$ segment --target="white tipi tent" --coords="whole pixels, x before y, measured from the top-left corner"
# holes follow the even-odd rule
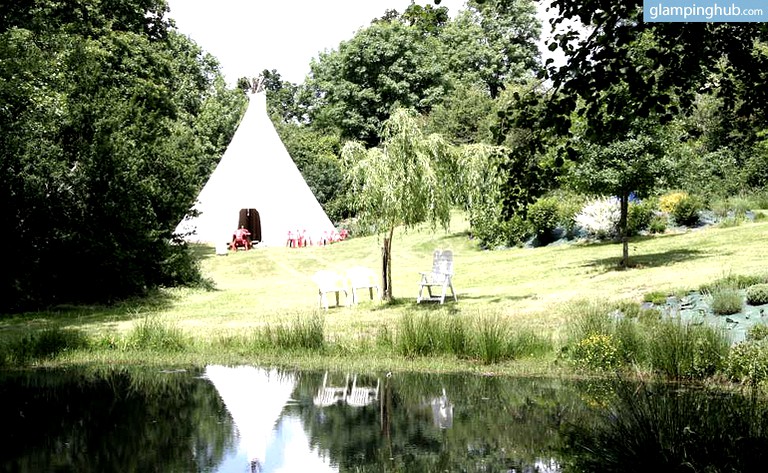
[[[176,228],[177,234],[187,234],[186,241],[212,243],[218,246],[230,241],[235,230],[243,225],[251,231],[252,239],[268,246],[286,245],[288,232],[305,231],[308,238],[318,242],[324,235],[330,236],[334,227],[291,158],[275,129],[267,113],[265,92],[259,91],[249,95],[249,104],[244,116],[222,158],[200,193],[194,207],[200,214],[196,217],[187,217]]]

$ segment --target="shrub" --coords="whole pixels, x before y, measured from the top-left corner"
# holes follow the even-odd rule
[[[755,305],[759,305],[768,304],[768,284],[756,284],[747,288],[746,293],[746,300],[747,304],[755,306]]]
[[[643,301],[652,303],[656,305],[661,305],[665,304],[667,300],[668,294],[667,292],[659,291],[651,291],[653,292],[646,293],[643,298]]]
[[[665,232],[667,227],[667,218],[662,215],[654,215],[649,223],[648,229],[650,233],[655,234],[660,234]]]
[[[729,315],[737,313],[741,311],[743,307],[743,302],[742,297],[738,289],[727,287],[721,287],[714,290],[711,294],[711,306],[714,313],[718,315]]]
[[[616,235],[618,223],[620,218],[620,204],[618,198],[613,197],[609,198],[602,198],[596,199],[587,203],[576,217],[576,223],[591,235],[597,238],[604,238]]]
[[[583,207],[585,203],[585,198],[581,195],[560,191],[554,193],[553,197],[556,201],[558,206],[558,223],[566,232],[569,237],[574,236],[574,231],[577,225],[576,221],[576,217]]]
[[[512,247],[520,245],[528,239],[532,233],[529,222],[517,215],[506,221],[498,221],[487,215],[481,214],[473,219],[471,223],[471,230],[473,237],[479,240],[480,246],[486,248],[493,248],[499,246],[503,246]]]
[[[750,202],[750,207],[754,209],[768,209],[768,189],[756,192],[748,197],[748,199]]]
[[[749,199],[742,197],[732,197],[725,199],[718,199],[713,201],[710,206],[711,209],[718,218],[722,220],[730,217],[732,219],[738,219],[743,218],[750,209],[751,205],[751,201]]]
[[[559,219],[558,212],[558,202],[553,196],[539,199],[528,207],[528,220],[535,235],[540,241],[545,242],[550,241],[552,231],[556,228]]]
[[[768,347],[764,340],[757,341],[749,340],[738,344],[732,348],[729,354],[724,371],[730,379],[744,383],[753,384],[758,384],[768,379]]]
[[[717,224],[718,228],[729,228],[736,227],[740,225],[744,222],[744,217],[740,216],[738,217],[730,216],[723,219]]]
[[[578,364],[591,369],[605,370],[616,368],[619,364],[620,360],[619,353],[619,343],[615,340],[613,336],[604,334],[593,334],[579,341],[576,345],[572,354],[573,358]]]
[[[680,201],[689,195],[685,192],[672,192],[661,196],[659,199],[659,209],[663,212],[668,213],[672,213],[674,209]]]
[[[762,340],[768,337],[768,324],[763,323],[759,323],[752,326],[747,332],[746,339],[756,341]]]
[[[654,216],[655,204],[652,200],[646,200],[641,202],[630,202],[628,207],[627,224],[627,228],[628,236],[636,235],[640,232],[649,228],[651,222]]]
[[[699,213],[703,207],[701,200],[697,197],[688,195],[679,200],[672,210],[671,214],[674,220],[678,225],[687,226],[693,226],[699,223]]]

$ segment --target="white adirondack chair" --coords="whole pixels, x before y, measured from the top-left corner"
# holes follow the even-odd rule
[[[328,297],[328,293],[335,293],[336,301],[336,305],[340,306],[339,297],[339,293],[344,291],[345,297],[345,301],[347,305],[351,304],[346,277],[334,271],[326,270],[320,270],[315,273],[312,279],[318,287],[319,304],[327,310],[329,308]]]
[[[453,266],[453,255],[451,250],[435,250],[433,257],[433,264],[431,272],[421,272],[421,279],[419,285],[419,292],[417,298],[417,303],[424,301],[436,301],[444,304],[448,288],[455,302],[457,298],[452,285],[452,278],[454,273]],[[439,293],[433,293],[433,288],[440,288]],[[427,289],[427,296],[424,295],[424,289]]]
[[[370,300],[374,300],[373,290],[376,289],[376,296],[380,301],[381,297],[377,276],[374,271],[366,267],[360,266],[356,266],[346,271],[346,275],[351,293],[352,293],[352,304],[357,304],[359,301],[357,294],[357,289],[369,289]]]

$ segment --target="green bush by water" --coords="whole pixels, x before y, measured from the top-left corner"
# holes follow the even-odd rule
[[[729,351],[730,342],[727,336],[723,331],[704,325],[690,325],[677,320],[664,320],[650,326],[647,338],[646,352],[648,356],[648,364],[655,371],[673,379],[703,379],[716,373],[722,368]]]
[[[613,369],[633,365],[644,367],[673,379],[703,379],[720,371],[729,351],[729,340],[726,333],[708,326],[694,326],[668,319],[661,320],[657,317],[614,317],[615,305],[604,303],[579,303],[569,323],[569,332],[564,351],[578,366],[599,370]]]
[[[718,315],[729,315],[741,312],[744,302],[741,294],[738,289],[726,287],[722,287],[714,290],[711,294],[711,306],[714,313]]]
[[[746,293],[746,298],[747,304],[755,306],[755,305],[759,305],[768,304],[768,284],[756,284],[747,288]]]
[[[747,384],[755,385],[763,383],[768,379],[768,343],[765,338],[760,340],[747,340],[738,344],[732,348],[729,354],[725,368],[725,374],[731,380]]]
[[[302,349],[321,350],[325,347],[324,324],[324,319],[320,314],[315,314],[308,318],[304,318],[300,316],[296,316],[290,325],[279,325],[271,330],[273,337],[273,343],[278,347],[285,349]]]

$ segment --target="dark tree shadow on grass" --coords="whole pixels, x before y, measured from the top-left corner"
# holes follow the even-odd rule
[[[520,295],[489,294],[487,295],[475,295],[473,296],[456,293],[460,303],[463,300],[477,300],[493,304],[497,303],[515,301],[521,301],[535,298],[536,294],[532,293]]]
[[[206,259],[216,256],[215,248],[209,245],[197,244],[189,244],[189,249],[195,259],[200,261]]]
[[[96,323],[114,323],[142,318],[150,314],[170,308],[176,301],[175,297],[163,291],[156,290],[143,297],[136,297],[116,302],[111,305],[74,305],[64,304],[40,311],[0,316],[0,331],[7,330],[16,331],[39,330],[53,327],[66,328],[77,328]]]
[[[469,232],[465,231],[459,231],[461,232],[445,233],[436,236],[431,240],[420,243],[414,246],[414,249],[427,252],[430,254],[435,250],[449,247],[458,238],[469,238]],[[431,260],[426,263],[431,265]]]
[[[618,271],[628,269],[641,269],[668,266],[682,262],[706,257],[708,253],[694,249],[676,249],[658,253],[632,255],[630,252],[629,267],[625,268],[620,265],[622,259],[621,256],[599,259],[587,264],[582,265],[582,267],[593,267],[601,272]]]

